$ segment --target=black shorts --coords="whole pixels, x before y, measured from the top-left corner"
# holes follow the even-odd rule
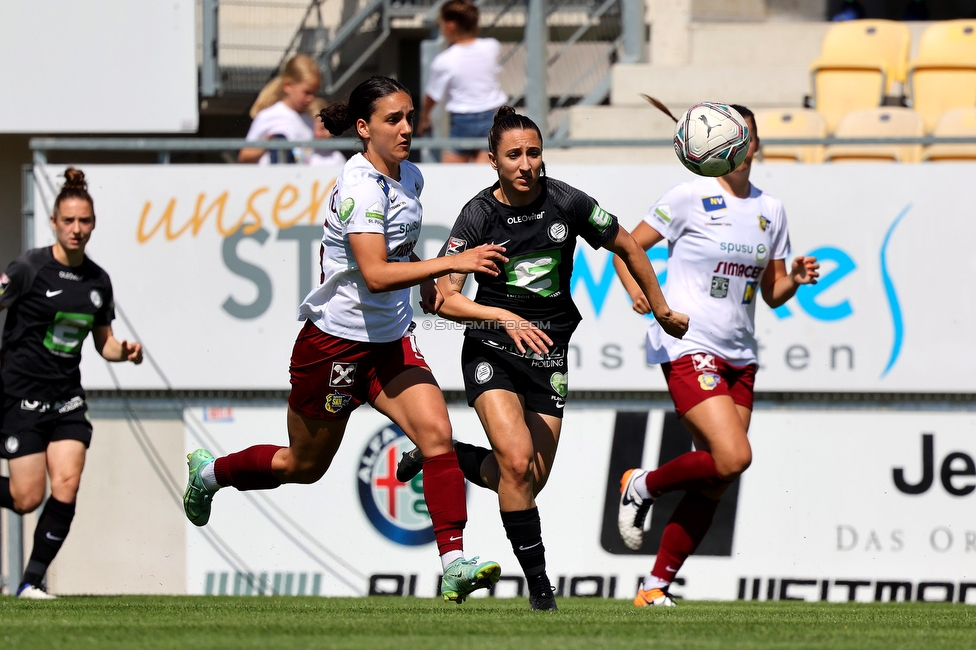
[[[45,451],[49,443],[59,440],[77,440],[89,447],[92,435],[92,427],[88,417],[88,408],[84,397],[76,396],[63,401],[53,402],[43,402],[5,396],[3,403],[2,420],[0,420],[0,456],[11,459],[29,455]]]
[[[477,397],[489,390],[498,389],[510,391],[523,397],[526,410],[562,418],[568,387],[567,347],[558,345],[550,346],[550,352],[543,356],[527,350],[523,355],[514,345],[466,337],[462,345],[461,362],[467,402],[472,406]]]

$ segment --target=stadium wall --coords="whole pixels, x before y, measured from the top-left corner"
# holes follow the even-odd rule
[[[298,323],[292,318],[302,292],[315,281],[315,253],[329,187],[338,170],[220,166],[85,166],[99,197],[99,224],[89,252],[112,274],[121,311],[115,332],[143,340],[152,361],[140,367],[114,366],[114,379],[91,348],[85,353],[84,380],[89,389],[175,390],[197,394],[197,401],[93,399],[95,431],[72,534],[50,573],[55,593],[320,594],[435,595],[439,572],[418,485],[391,482],[392,464],[407,443],[387,421],[366,407],[353,415],[346,441],[328,475],[316,486],[288,486],[270,493],[220,493],[211,526],[198,530],[183,519],[180,504],[187,452],[202,444],[221,454],[261,441],[285,444],[283,400],[252,401],[227,394],[287,390],[287,360]],[[679,595],[695,599],[940,600],[976,603],[976,531],[969,502],[976,487],[974,382],[964,363],[973,354],[967,331],[975,305],[949,281],[971,257],[972,225],[958,205],[957,189],[969,177],[965,165],[756,166],[754,182],[785,201],[796,253],[817,251],[825,264],[819,290],[790,302],[788,313],[756,308],[763,368],[757,389],[782,398],[757,402],[751,433],[756,461],[721,507],[714,530],[683,572]],[[571,388],[624,396],[635,391],[658,391],[649,400],[571,401],[553,477],[540,499],[551,569],[564,595],[632,598],[637,579],[650,568],[662,525],[674,503],[661,498],[651,516],[647,548],[637,555],[621,547],[614,526],[616,484],[622,471],[633,465],[654,466],[691,446],[670,410],[657,369],[643,365],[641,347],[646,321],[633,314],[601,251],[580,250],[573,294],[585,317],[572,358]],[[592,167],[553,164],[548,173],[582,187],[631,228],[660,193],[690,176],[673,165]],[[461,205],[493,179],[489,169],[425,165],[425,235],[418,254],[435,255]],[[511,576],[495,589],[496,596],[518,595],[517,565],[498,522],[494,495],[471,488],[466,550],[499,560]],[[420,343],[445,390],[461,388],[456,369],[458,332],[418,316]],[[36,168],[36,218],[45,221],[60,165]],[[450,410],[457,438],[474,442],[485,440],[473,410],[455,403]],[[863,405],[793,398],[817,392],[862,394]],[[262,227],[230,235],[241,216]],[[650,258],[666,274],[666,252],[653,250]],[[48,243],[46,228],[37,228],[37,245]]]

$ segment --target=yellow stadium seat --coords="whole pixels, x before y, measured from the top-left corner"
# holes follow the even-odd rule
[[[941,137],[976,137],[976,106],[953,109],[945,113],[937,123],[933,135]],[[923,153],[923,160],[932,161],[976,161],[976,144],[935,144],[927,146]]]
[[[950,109],[976,105],[976,20],[951,20],[933,24],[924,31],[919,43],[918,58],[910,63],[908,71],[908,92],[913,108],[922,115],[926,124],[926,131],[932,131],[940,117]]]
[[[861,109],[849,112],[840,121],[834,135],[838,138],[889,138],[922,137],[924,133],[924,123],[921,117],[912,109],[900,107],[880,107],[871,109]],[[826,146],[825,160],[831,162],[879,162],[883,161],[916,162],[920,160],[923,146],[919,144],[836,144]]]
[[[755,114],[756,124],[760,137],[762,158],[763,162],[791,162],[818,163],[823,161],[824,145],[765,145],[763,139],[796,138],[826,138],[826,125],[822,116],[814,109],[794,108],[756,110]]]
[[[829,132],[833,132],[844,114],[851,110],[881,106],[885,95],[893,92],[896,83],[904,83],[911,40],[910,30],[904,23],[886,20],[855,20],[832,24],[824,37],[821,55],[810,67],[813,104],[825,118]]]

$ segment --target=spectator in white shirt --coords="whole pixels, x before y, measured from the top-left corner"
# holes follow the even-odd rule
[[[288,60],[281,73],[263,88],[251,109],[250,114],[254,119],[245,139],[252,141],[283,139],[290,141],[306,142],[313,139],[313,120],[308,110],[320,87],[321,75],[318,67],[313,59],[303,54],[298,54]],[[263,165],[281,162],[298,162],[301,152],[297,157],[294,150],[270,150],[254,147],[240,149],[238,163],[258,163]]]

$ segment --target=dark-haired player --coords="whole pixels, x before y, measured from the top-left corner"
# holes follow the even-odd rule
[[[364,150],[346,162],[330,196],[320,255],[322,282],[301,303],[300,318],[306,322],[296,341],[290,367],[292,388],[287,405],[288,446],[258,445],[217,459],[201,448],[189,454],[189,480],[184,496],[185,515],[197,527],[208,524],[213,496],[220,488],[232,486],[239,490],[272,489],[284,483],[314,483],[327,472],[343,438],[350,414],[365,402],[391,419],[427,454],[424,493],[444,571],[440,592],[444,600],[462,603],[473,590],[490,587],[500,578],[500,565],[463,557],[463,532],[467,519],[463,480],[451,442],[451,426],[444,397],[414,340],[409,288],[420,284],[424,311],[435,311],[440,302],[432,279],[449,272],[481,271],[491,275],[505,259],[500,246],[485,246],[451,259],[420,260],[414,252],[422,219],[420,196],[424,181],[419,169],[408,160],[413,130],[414,106],[408,90],[393,78],[374,76],[357,85],[346,102],[333,103],[318,113],[325,127],[335,136],[353,128]]]
[[[53,599],[42,587],[45,573],[67,537],[74,514],[78,488],[92,434],[79,368],[82,344],[90,331],[97,351],[108,361],[142,362],[141,344],[115,340],[111,324],[114,317],[113,290],[108,274],[84,254],[95,224],[94,205],[81,170],[68,168],[50,220],[56,239],[53,246],[30,250],[12,262],[0,278],[0,309],[8,309],[0,351],[0,375],[3,391],[0,455],[8,459],[10,478],[0,478],[0,506],[22,514],[36,510],[43,500],[48,475],[52,490],[36,525],[32,552],[17,593],[20,598]]]
[[[577,237],[595,248],[603,247],[620,256],[630,268],[661,326],[672,336],[680,336],[687,330],[687,316],[669,309],[647,257],[627,231],[591,197],[565,183],[544,176],[542,133],[533,121],[505,105],[498,110],[488,137],[489,161],[498,174],[498,181],[464,205],[445,246],[445,255],[452,256],[485,243],[505,245],[508,258],[499,275],[475,274],[479,289],[473,301],[461,293],[468,274],[454,272],[437,282],[444,301],[439,315],[467,323],[461,358],[467,401],[477,412],[491,444],[491,449],[456,442],[460,467],[470,482],[497,491],[503,525],[528,582],[532,610],[557,609],[546,566],[540,518],[535,499],[547,481],[555,455],[568,388],[567,348],[581,317],[569,291]],[[402,481],[419,472],[418,452],[405,452],[396,476]]]
[[[661,365],[678,415],[695,440],[695,449],[654,470],[630,469],[622,476],[618,518],[619,531],[627,547],[637,550],[643,545],[643,524],[654,498],[671,491],[687,491],[663,531],[656,562],[634,599],[635,606],[674,606],[668,588],[680,568],[707,533],[724,490],[751,464],[752,455],[747,436],[753,405],[753,385],[757,364],[754,330],[755,299],[758,294],[774,309],[791,298],[801,284],[816,283],[819,265],[813,257],[796,256],[787,268],[791,248],[782,203],[750,183],[751,162],[760,144],[753,113],[743,106],[732,105],[748,122],[753,137],[746,159],[734,172],[718,178],[698,178],[673,187],[653,206],[632,234],[644,251],[665,238],[669,243],[666,297],[688,311],[692,325],[681,341],[665,336],[653,322],[647,333],[647,362]],[[625,265],[614,259],[616,270],[634,303],[633,310],[646,315],[650,307]]]

